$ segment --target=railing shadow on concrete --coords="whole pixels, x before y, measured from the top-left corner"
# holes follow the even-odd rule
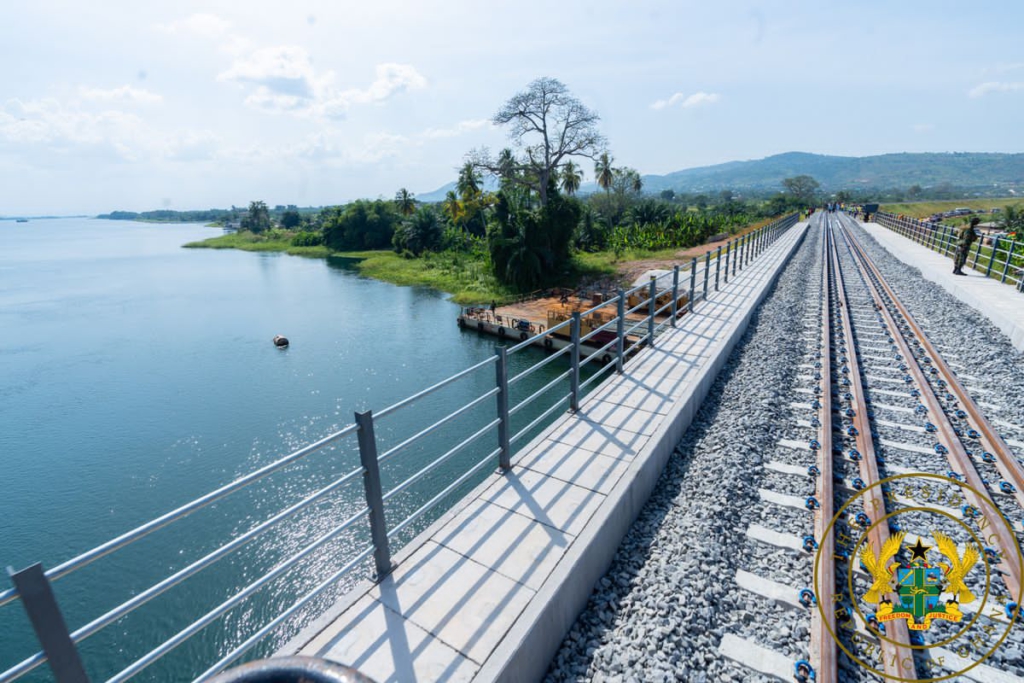
[[[613,373],[623,376],[626,359],[637,348],[657,349],[659,335],[720,287],[770,246],[799,219],[794,213],[731,241],[689,264],[689,287],[681,277],[681,267],[628,290],[619,290],[618,295],[542,333],[567,335],[572,343],[510,377],[509,358],[537,341],[531,337],[510,347],[497,346],[494,355],[379,411],[357,412],[353,423],[46,571],[38,563],[20,571],[10,571],[13,587],[0,593],[0,608],[20,600],[42,649],[0,673],[0,683],[14,681],[47,662],[58,683],[83,683],[89,681],[77,645],[276,528],[361,480],[365,504],[252,582],[111,677],[114,683],[133,677],[240,605],[272,582],[301,567],[316,552],[359,529],[368,542],[351,548],[339,567],[198,675],[197,680],[210,679],[240,658],[344,578],[370,564],[382,592],[393,569],[392,546],[419,521],[488,470],[496,467],[509,475],[507,486],[528,487],[513,471],[514,444],[538,432],[560,410],[578,411],[585,390]],[[291,468],[311,455],[343,443],[357,445],[359,465],[75,630],[68,629],[50,584],[123,549],[278,472]],[[445,388],[485,372],[494,372],[492,388],[379,453],[378,425]],[[440,436],[443,428],[491,404],[495,417],[439,455],[386,490],[381,466],[426,440]],[[439,467],[469,453],[471,445],[486,451],[439,491],[391,526],[388,522],[389,503],[428,477],[437,476]],[[511,400],[512,388],[529,376],[564,356],[570,367],[520,401]],[[531,404],[557,391],[556,398],[545,410],[517,430],[513,418]],[[582,335],[584,320],[614,305],[615,316]],[[580,347],[613,328],[615,337],[584,358]],[[613,360],[581,382],[581,369],[608,352]],[[550,508],[533,501],[538,518],[544,520]],[[551,520],[553,530],[575,522],[571,519]],[[638,322],[626,316],[646,310],[646,315]],[[488,450],[483,437],[494,439]],[[629,299],[639,302],[627,309]]]

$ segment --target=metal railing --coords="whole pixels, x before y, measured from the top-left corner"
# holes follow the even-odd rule
[[[655,346],[657,336],[682,315],[694,312],[695,302],[708,297],[711,256],[690,260],[688,288],[679,265],[667,274],[624,291],[590,309],[573,313],[570,319],[510,347],[497,346],[494,355],[375,413],[369,410],[355,413],[353,423],[44,572],[40,563],[10,574],[14,586],[0,593],[0,607],[20,599],[42,649],[0,673],[0,683],[16,680],[48,662],[58,683],[80,683],[89,681],[77,649],[80,643],[240,549],[361,477],[366,504],[217,605],[111,677],[109,681],[124,681],[141,672],[324,547],[364,520],[370,542],[350,549],[354,554],[331,574],[217,660],[197,680],[209,678],[246,654],[269,634],[371,559],[377,581],[392,571],[392,542],[489,466],[505,471],[512,467],[513,444],[529,436],[559,409],[577,410],[584,390],[612,373],[622,373],[627,355],[641,346]],[[355,436],[358,444],[359,465],[73,631],[68,630],[50,584],[69,575],[313,455]],[[384,451],[378,452],[377,425],[438,391],[494,367],[494,386]],[[380,467],[452,423],[493,399],[496,416],[385,491]],[[388,503],[489,434],[494,438],[493,447],[433,496],[395,524],[388,526]],[[725,244],[725,261],[715,258],[715,291],[724,264],[725,279],[738,272],[777,240],[799,218],[794,213]],[[549,335],[560,335],[571,343],[514,375],[509,375],[510,357]],[[518,402],[511,401],[511,389],[540,369],[567,355],[570,367]],[[514,433],[512,417],[555,391],[553,403]],[[583,321],[612,306],[615,315],[582,335]],[[609,362],[581,383],[581,370],[596,359]],[[598,334],[614,330],[613,338],[599,346]],[[627,309],[629,300],[639,301]]]
[[[980,236],[973,246],[966,265],[990,278],[1012,284],[1017,291],[1024,292],[1024,241],[998,236]],[[875,216],[875,222],[934,251],[950,258],[955,258],[957,246],[957,230],[949,226],[931,223],[900,215],[878,212]]]

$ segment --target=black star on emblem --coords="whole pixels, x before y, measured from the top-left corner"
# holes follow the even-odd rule
[[[919,537],[915,546],[910,547],[912,554],[911,562],[919,559],[925,562],[926,558],[926,552],[931,549],[932,546],[923,545]]]

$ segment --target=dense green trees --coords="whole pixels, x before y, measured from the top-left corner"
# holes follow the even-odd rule
[[[241,229],[250,231],[256,235],[270,229],[271,225],[269,210],[265,202],[261,201],[252,201],[245,216],[241,218]]]
[[[422,207],[400,224],[395,230],[392,242],[395,250],[401,252],[406,251],[417,256],[426,251],[436,251],[441,243],[443,232],[442,223],[435,209],[431,207]]]
[[[381,199],[371,200],[358,200],[343,207],[328,207],[321,212],[321,221],[325,244],[333,250],[366,250],[387,248],[391,246],[395,228],[398,223],[398,215],[392,203]]]
[[[282,228],[291,230],[300,226],[302,221],[301,216],[297,210],[286,210],[281,214],[280,223]]]
[[[784,179],[782,183],[787,193],[796,198],[800,204],[806,207],[812,206],[816,204],[816,194],[820,187],[819,183],[812,177],[808,175],[800,175],[793,177]]]

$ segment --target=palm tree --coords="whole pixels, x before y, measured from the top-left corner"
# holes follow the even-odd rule
[[[614,179],[614,170],[612,167],[613,158],[607,152],[603,152],[599,157],[595,163],[595,179],[598,185],[608,193],[610,192]]]
[[[499,177],[505,182],[514,176],[516,168],[516,162],[513,151],[509,148],[503,148],[498,156],[497,163],[497,169]]]
[[[406,188],[402,188],[395,194],[395,202],[397,210],[404,216],[408,216],[412,214],[416,211],[416,204],[414,194],[410,193]]]
[[[464,200],[470,199],[480,192],[480,177],[472,162],[467,161],[460,170],[456,188],[460,197]]]
[[[630,169],[629,175],[630,183],[630,188],[634,193],[639,194],[641,193],[643,186],[643,182],[639,173],[634,169]]]
[[[563,167],[561,177],[561,187],[568,195],[574,195],[579,188],[583,177],[581,171],[572,161],[568,161]]]
[[[459,226],[462,215],[462,207],[455,192],[449,189],[442,204],[444,210],[452,225]]]

